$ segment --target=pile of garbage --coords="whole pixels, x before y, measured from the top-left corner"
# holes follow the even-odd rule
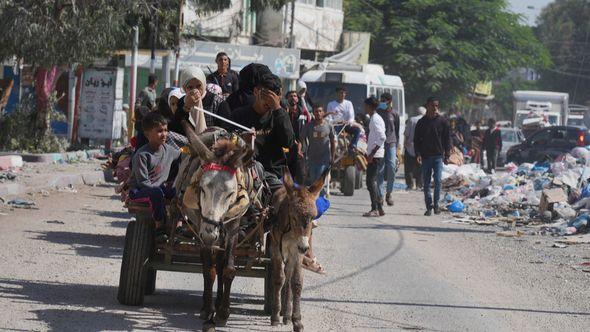
[[[524,163],[520,165],[507,164],[505,173],[487,174],[476,164],[457,165],[445,165],[443,169],[442,183],[445,194],[443,198],[444,204],[450,212],[460,217],[487,223],[503,221],[514,224],[543,224],[542,232],[557,235],[570,235],[590,232],[590,152],[586,148],[576,147],[569,153],[559,157],[553,162]]]

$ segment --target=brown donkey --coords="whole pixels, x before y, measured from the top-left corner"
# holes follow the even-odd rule
[[[302,264],[303,256],[309,248],[309,239],[312,227],[312,221],[317,215],[316,201],[323,186],[325,178],[329,172],[328,168],[321,177],[310,186],[296,187],[287,168],[285,168],[284,177],[284,186],[275,192],[273,199],[273,207],[277,219],[271,228],[272,244],[271,248],[273,295],[271,323],[274,327],[280,324],[280,316],[283,316],[283,323],[287,325],[291,319],[294,331],[302,331],[303,327],[300,306],[300,301],[303,284],[303,273]]]

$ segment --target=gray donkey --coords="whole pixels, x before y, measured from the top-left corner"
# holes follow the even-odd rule
[[[283,323],[287,325],[291,319],[294,331],[302,331],[303,327],[300,306],[300,301],[303,284],[303,273],[302,264],[303,256],[309,248],[309,239],[312,227],[312,221],[317,215],[316,201],[323,186],[325,178],[329,173],[329,168],[324,172],[321,177],[308,187],[296,187],[287,168],[285,168],[283,181],[285,185],[274,193],[273,200],[273,208],[278,220],[271,226],[272,252],[271,258],[272,262],[273,298],[271,325],[276,326],[280,324],[280,316],[283,316]]]
[[[237,244],[240,220],[250,205],[250,200],[244,184],[244,177],[248,173],[243,170],[243,162],[249,162],[252,157],[252,150],[229,139],[220,139],[213,146],[212,151],[208,148],[187,123],[182,122],[190,142],[192,152],[197,154],[200,160],[200,167],[191,175],[190,182],[185,191],[182,202],[184,209],[193,210],[189,213],[199,230],[199,237],[202,241],[201,254],[204,282],[202,318],[207,320],[202,329],[206,331],[213,330],[215,325],[224,326],[229,318],[230,296],[231,285],[236,274],[234,251]],[[212,291],[217,273],[218,280],[217,298],[213,307]]]

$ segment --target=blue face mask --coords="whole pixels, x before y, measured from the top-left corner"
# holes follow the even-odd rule
[[[380,102],[378,108],[379,109],[383,110],[387,110],[388,108],[388,107],[387,103],[383,102]]]

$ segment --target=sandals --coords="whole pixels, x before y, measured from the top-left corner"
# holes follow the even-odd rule
[[[318,263],[316,258],[315,257],[312,259],[308,257],[304,256],[303,262],[302,264],[303,268],[312,272],[324,275],[326,274],[326,270]]]
[[[381,215],[379,211],[376,210],[372,210],[363,214],[363,217],[380,217]]]

